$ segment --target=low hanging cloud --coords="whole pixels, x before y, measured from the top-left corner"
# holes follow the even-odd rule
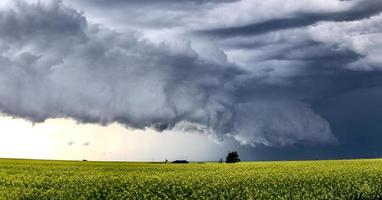
[[[256,73],[231,62],[216,49],[199,49],[186,41],[172,45],[165,43],[152,43],[143,37],[140,32],[128,31],[120,33],[99,25],[90,23],[83,14],[59,1],[54,1],[48,4],[17,1],[11,6],[0,11],[0,110],[4,113],[38,122],[51,118],[72,118],[82,123],[97,123],[105,125],[116,121],[128,127],[143,129],[149,127],[159,130],[174,129],[202,132],[213,134],[218,138],[231,137],[246,145],[286,146],[298,143],[337,143],[336,137],[332,133],[328,122],[317,114],[312,109],[300,96],[282,92],[275,94],[281,85],[268,80],[268,72]],[[205,55],[219,55],[210,57]]]

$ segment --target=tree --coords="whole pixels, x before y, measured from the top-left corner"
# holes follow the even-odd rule
[[[239,162],[241,161],[237,152],[238,151],[231,151],[233,152],[229,152],[226,159],[226,163],[234,163]]]

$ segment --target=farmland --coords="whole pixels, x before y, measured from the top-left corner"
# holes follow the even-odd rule
[[[260,162],[245,162],[233,164],[215,163],[168,164],[108,162],[43,161],[33,160],[24,160],[0,159],[0,199],[380,199],[382,195],[382,159],[361,160],[317,161]]]

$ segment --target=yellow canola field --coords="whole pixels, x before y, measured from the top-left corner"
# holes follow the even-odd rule
[[[356,160],[319,161],[256,162],[244,162],[232,164],[218,163],[198,163],[182,164],[103,162],[48,161],[27,160],[0,159],[0,199],[137,199],[225,199],[229,200],[238,199],[364,199],[382,199],[382,160],[378,159]]]

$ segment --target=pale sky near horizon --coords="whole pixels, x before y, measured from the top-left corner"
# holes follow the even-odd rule
[[[21,119],[15,119],[10,117],[2,116],[0,119],[0,158],[20,158],[43,159],[74,160],[80,160],[84,159],[91,160],[122,161],[158,161],[182,159],[209,161],[209,160],[216,161],[224,157],[229,150],[227,143],[224,144],[213,139],[208,139],[207,135],[188,133],[178,133],[170,131],[162,132],[161,133],[151,129],[145,130],[138,130],[128,129],[118,124],[112,124],[105,126],[93,124],[81,124],[69,119],[50,119],[42,123],[35,123]]]

